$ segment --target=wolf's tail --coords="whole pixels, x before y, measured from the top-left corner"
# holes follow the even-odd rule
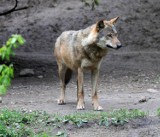
[[[72,70],[68,68],[67,69],[65,75],[65,84],[66,86],[69,82],[72,76]]]

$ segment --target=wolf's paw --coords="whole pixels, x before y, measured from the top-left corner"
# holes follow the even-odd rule
[[[85,109],[84,105],[77,105],[77,110],[84,110]]]
[[[65,103],[66,102],[62,99],[58,99],[57,101],[58,105],[64,105]]]
[[[77,110],[84,110],[85,109],[84,104],[85,103],[82,103],[78,102],[77,106]]]
[[[97,111],[103,111],[103,108],[100,106],[94,106],[94,110]]]

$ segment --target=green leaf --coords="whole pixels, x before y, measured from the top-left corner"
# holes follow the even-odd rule
[[[109,121],[107,119],[105,122],[105,126],[108,127],[109,125]]]
[[[18,47],[17,43],[14,43],[13,46],[14,48],[18,48]]]
[[[77,120],[76,123],[77,127],[79,127],[79,129],[82,125],[83,124],[82,120]]]
[[[0,54],[3,61],[5,59],[7,47],[5,46],[4,46],[0,48],[0,53],[2,54]]]
[[[99,125],[102,126],[103,124],[103,120],[100,120]]]
[[[7,87],[9,86],[11,81],[9,77],[8,76],[4,76],[3,81],[2,79],[2,84]]]
[[[4,95],[6,93],[7,89],[4,85],[0,85],[0,95]]]
[[[26,42],[25,41],[22,36],[19,36],[18,39],[19,44],[22,45]]]
[[[7,48],[6,51],[5,55],[6,53],[5,57],[8,62],[10,60],[11,48]]]
[[[9,75],[12,79],[14,76],[14,71],[13,67],[10,67],[9,71]]]
[[[56,136],[60,136],[64,135],[64,132],[58,131],[58,134],[57,132]]]
[[[11,44],[11,39],[12,41],[11,37],[6,43],[6,45],[8,48]]]
[[[84,123],[88,123],[89,122],[85,119],[81,121]]]
[[[0,75],[2,71],[4,66],[2,65],[0,65]]]
[[[1,57],[3,61],[5,58],[5,53],[4,54],[3,52]]]
[[[69,121],[68,119],[65,119],[61,122],[66,123],[70,122]]]
[[[11,38],[11,43],[9,44],[13,44],[16,43],[17,39],[18,38],[15,37]]]
[[[99,0],[94,0],[95,4],[98,5],[99,5]]]

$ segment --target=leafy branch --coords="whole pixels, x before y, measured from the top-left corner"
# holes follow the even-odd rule
[[[15,49],[24,44],[25,42],[24,38],[20,35],[19,35],[15,34],[17,35],[12,35],[12,37],[7,41],[5,45],[3,45],[0,49],[0,58],[1,62],[5,62],[5,63],[10,61],[10,57],[14,55],[15,55],[14,50]],[[6,93],[8,87],[10,86],[11,80],[14,76],[14,73],[13,64],[8,65],[4,64],[0,64],[0,95],[2,95]]]

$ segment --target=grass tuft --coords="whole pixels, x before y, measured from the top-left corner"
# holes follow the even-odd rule
[[[32,112],[26,112],[13,110],[3,109],[4,110],[0,110],[0,137],[14,137],[21,136],[42,137],[46,137],[53,136],[53,132],[57,132],[56,136],[67,136],[67,134],[66,129],[67,125],[72,125],[78,128],[82,127],[83,126],[89,122],[94,123],[96,123],[100,125],[105,126],[116,125],[114,126],[122,125],[126,123],[131,119],[146,116],[146,113],[137,109],[131,110],[124,109],[114,110],[110,112],[94,112],[96,111],[88,112],[84,113],[80,112],[68,115],[63,116],[59,114],[51,115],[50,115],[45,112],[34,111]]]
[[[0,136],[3,137],[7,136],[8,137],[26,136],[43,137],[49,137],[45,132],[39,133],[41,130],[41,129],[46,125],[42,122],[45,121],[48,117],[49,116],[36,111],[31,113],[27,113],[19,111],[13,110],[4,109],[0,111]],[[32,129],[38,129],[38,131]]]
[[[137,109],[131,110],[124,109],[120,109],[118,110],[114,110],[110,112],[93,112],[81,113],[77,113],[65,116],[65,120],[66,118],[69,122],[70,121],[79,127],[84,123],[87,123],[89,121],[99,121],[99,125],[103,125],[107,126],[112,125],[122,125],[126,123],[131,119],[141,117],[143,117],[147,115],[148,114],[142,111]]]

